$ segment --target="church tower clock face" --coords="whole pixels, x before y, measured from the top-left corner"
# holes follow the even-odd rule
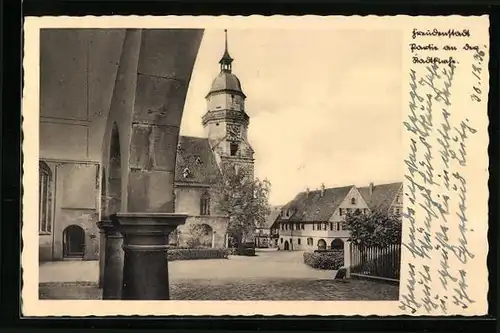
[[[227,127],[227,131],[228,139],[231,140],[237,141],[241,140],[241,126],[236,124],[228,124]]]

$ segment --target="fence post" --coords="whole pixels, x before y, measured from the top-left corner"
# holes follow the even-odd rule
[[[351,241],[347,241],[347,239],[344,243],[344,266],[346,269],[346,278],[350,278],[351,268],[352,264],[351,263]]]

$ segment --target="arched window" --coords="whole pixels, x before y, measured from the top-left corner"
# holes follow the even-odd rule
[[[356,203],[356,199],[353,197],[351,200],[351,204],[355,205]]]
[[[45,162],[41,161],[39,163],[39,233],[51,233],[51,193],[52,173],[48,165]]]
[[[210,195],[206,192],[201,196],[200,205],[200,215],[210,215]]]

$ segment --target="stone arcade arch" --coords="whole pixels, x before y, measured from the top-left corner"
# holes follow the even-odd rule
[[[168,282],[162,280],[169,274],[164,258],[164,249],[167,236],[178,225],[184,223],[186,217],[171,215],[174,211],[174,176],[179,129],[189,82],[203,34],[202,29],[128,29],[125,34],[104,135],[102,154],[103,167],[108,173],[106,213],[113,222],[102,221],[102,229],[117,227],[123,236],[123,247],[128,254],[124,256],[123,270],[115,261],[117,256],[106,253],[105,268],[113,267],[114,273],[107,274],[111,277],[123,273],[123,290],[118,293],[121,299],[163,300],[169,298]],[[115,243],[112,253],[122,251]],[[153,270],[159,274],[143,274]],[[111,248],[107,239],[106,252]],[[108,278],[104,277],[105,285]],[[117,282],[111,279],[112,284]]]
[[[326,249],[326,241],[323,239],[319,239],[317,243],[317,245],[318,249]]]
[[[120,137],[118,127],[116,123],[114,123],[112,128],[110,144],[109,155],[108,177],[106,183],[106,209],[106,216],[116,213],[121,210],[122,192],[121,158],[120,143]]]

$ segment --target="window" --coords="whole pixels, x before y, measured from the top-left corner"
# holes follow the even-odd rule
[[[307,238],[307,245],[309,246],[313,246],[313,239],[311,238]]]
[[[343,209],[341,208],[339,208],[339,215],[342,216],[343,214]]]
[[[336,230],[339,231],[341,230],[341,224],[342,223],[338,222],[336,224]]]
[[[301,239],[299,237],[298,241],[298,245],[302,244],[301,243]]]
[[[305,230],[305,225],[303,222],[301,225],[301,229],[304,230]]]
[[[330,222],[330,230],[333,230],[333,224],[334,223]]]
[[[283,238],[282,239],[281,237],[280,242],[283,243]]]
[[[210,215],[210,196],[208,193],[204,193],[201,198],[200,201],[200,215]]]
[[[236,156],[238,151],[238,144],[236,143],[230,143],[230,155],[232,156]]]
[[[356,204],[356,199],[354,198],[351,199],[351,204],[354,205]]]
[[[313,222],[312,227],[313,228],[311,229],[316,230],[316,226]]]
[[[284,224],[281,224],[281,230],[284,230]]]
[[[400,209],[398,208],[395,209],[395,214],[400,214]]]
[[[52,173],[48,165],[44,162],[39,162],[39,233],[51,233],[51,191],[50,193],[52,178]]]
[[[324,223],[323,226],[323,230],[327,230],[327,223]]]

